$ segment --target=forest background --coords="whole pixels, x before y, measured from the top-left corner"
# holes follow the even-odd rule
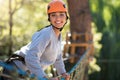
[[[89,0],[89,4],[91,12],[92,21],[91,26],[92,24],[92,30],[94,38],[94,48],[95,46],[94,56],[97,62],[96,63],[100,68],[100,70],[95,69],[95,67],[89,75],[89,80],[119,80],[120,78],[120,48],[120,23],[119,25],[120,19],[120,0]],[[0,0],[0,59],[5,59],[15,51],[19,49],[30,41],[33,34],[33,33],[42,28],[48,25],[49,25],[49,23],[47,19],[47,12],[46,14],[47,5],[50,0]],[[63,40],[65,40],[66,31],[67,32],[69,32],[69,20],[65,28],[62,33],[63,35]],[[67,3],[67,1],[65,0],[64,1]],[[12,1],[10,4],[9,1]]]

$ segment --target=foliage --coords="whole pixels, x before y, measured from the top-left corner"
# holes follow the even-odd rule
[[[120,65],[119,66],[120,60],[119,48],[120,46],[120,37],[117,35],[120,35],[120,24],[119,26],[120,18],[120,10],[119,12],[120,6],[120,1],[118,0],[92,0],[90,1],[91,11],[92,15],[94,24],[97,26],[97,32],[98,32],[102,33],[102,37],[100,42],[98,43],[102,44],[102,47],[100,51],[99,58],[97,55],[98,63],[99,64],[101,68],[101,72],[99,73],[95,73],[90,75],[90,79],[93,80],[119,80],[120,76],[119,77],[120,73],[120,69],[118,68]]]

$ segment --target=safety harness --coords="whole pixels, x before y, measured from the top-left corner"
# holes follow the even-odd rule
[[[25,61],[23,57],[19,55],[15,54],[13,54],[8,58],[9,59],[5,61],[8,63],[13,62],[13,60],[18,60],[22,62],[24,65],[25,63]]]

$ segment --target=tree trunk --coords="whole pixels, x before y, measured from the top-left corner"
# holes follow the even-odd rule
[[[80,42],[85,43],[92,42],[92,38],[91,27],[91,17],[89,5],[89,1],[87,0],[67,0],[68,2],[68,9],[70,17],[70,30],[71,34],[75,33],[80,34],[86,34],[86,33],[88,34],[81,37],[77,37],[76,40],[77,41],[73,40],[72,39],[71,42],[72,44],[72,41],[74,42],[82,43]],[[78,53],[82,54],[85,50],[82,48],[81,47],[81,51],[79,48]],[[85,39],[86,37],[87,35],[87,40]]]
[[[8,47],[9,45],[8,56],[10,56],[11,55],[13,51],[12,50],[13,44],[12,35],[13,21],[13,16],[15,12],[21,8],[24,3],[24,0],[22,0],[19,2],[16,1],[18,0],[15,0],[16,2],[15,6],[16,5],[13,9],[12,6],[12,1],[14,0],[9,0],[9,28],[10,26],[9,31],[9,43]],[[19,5],[19,7],[16,6]]]
[[[13,22],[13,18],[12,14],[13,16],[12,11],[12,3],[11,5],[12,1],[10,0],[9,1],[9,28],[10,26],[9,31],[9,50],[8,55],[9,57],[12,53],[12,47],[13,43],[12,38],[12,32]]]
[[[68,0],[68,7],[69,5],[68,9],[70,16],[70,29],[71,33],[75,32],[80,33],[85,33],[86,32],[91,33],[91,17],[89,8],[89,4],[88,0]]]
[[[78,44],[87,43],[91,41],[92,41],[92,36],[89,34],[93,34],[91,32],[91,16],[89,6],[89,1],[87,0],[67,0],[68,4],[68,9],[70,17],[70,32],[73,38],[71,38],[71,44],[77,43]],[[85,52],[86,48],[85,46],[79,46],[75,47],[75,53],[73,54],[76,54],[80,56],[81,55]],[[80,34],[86,34],[87,32],[87,35],[84,35],[80,37],[80,36],[76,38],[74,38],[73,34],[76,33],[78,36],[78,34],[82,35]],[[84,77],[84,80],[87,80],[88,76],[87,78],[87,73]],[[85,40],[86,36],[88,36],[87,40],[86,42],[86,38]],[[72,47],[71,48],[72,50]],[[87,68],[86,69],[87,71]]]

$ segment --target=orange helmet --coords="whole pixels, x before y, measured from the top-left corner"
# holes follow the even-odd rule
[[[48,5],[47,13],[50,14],[48,13],[59,12],[67,12],[67,10],[65,4],[62,0],[52,0]]]

